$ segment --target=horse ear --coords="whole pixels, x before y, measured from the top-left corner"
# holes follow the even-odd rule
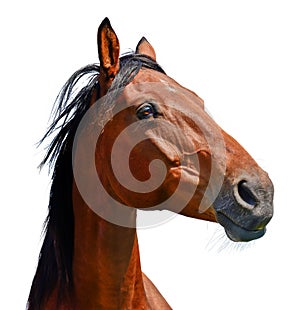
[[[156,54],[154,49],[150,43],[149,43],[145,37],[142,37],[142,38],[139,42],[136,48],[136,53],[138,54],[142,54],[147,56],[151,58],[156,61]]]
[[[112,82],[119,70],[119,59],[120,47],[118,38],[112,27],[108,18],[105,18],[100,25],[98,29],[97,42],[98,40],[98,53],[100,64],[100,86],[102,86],[102,90],[106,89],[107,90],[110,86]]]

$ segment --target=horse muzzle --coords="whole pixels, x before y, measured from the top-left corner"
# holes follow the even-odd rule
[[[225,182],[214,204],[214,208],[216,212],[217,221],[223,226],[228,237],[233,241],[239,242],[244,241],[250,241],[262,237],[266,231],[266,227],[273,215],[273,199],[274,189],[271,181],[265,173],[262,178],[245,176],[241,177],[230,185],[229,182]]]

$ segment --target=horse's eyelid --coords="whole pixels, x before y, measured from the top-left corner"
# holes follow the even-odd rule
[[[143,107],[143,106],[150,105],[154,108],[156,109],[156,104],[154,102],[150,100],[151,101],[146,101],[139,105],[139,108],[138,106],[137,110]]]

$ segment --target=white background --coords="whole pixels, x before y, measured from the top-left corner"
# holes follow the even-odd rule
[[[141,37],[145,35],[156,49],[158,61],[169,75],[183,85],[198,93],[205,101],[207,108],[221,126],[238,140],[268,172],[275,185],[275,214],[265,237],[237,251],[223,236],[222,229],[218,225],[177,216],[174,220],[158,228],[141,231],[139,235],[143,270],[154,282],[174,309],[299,309],[300,252],[299,247],[299,136],[300,72],[300,7],[297,1],[239,1],[125,1],[2,1],[0,10],[1,78],[1,138],[1,207],[0,230],[1,245],[0,264],[0,309],[24,309],[37,262],[42,224],[46,214],[50,180],[45,170],[41,174],[36,168],[43,155],[42,149],[37,150],[35,144],[45,131],[54,99],[65,81],[77,69],[89,63],[97,62],[96,32],[99,24],[107,15],[120,39],[122,51],[135,47]]]

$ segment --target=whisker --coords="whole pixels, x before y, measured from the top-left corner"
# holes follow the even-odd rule
[[[215,230],[209,239],[205,248],[208,252],[215,254],[218,254],[222,253],[231,254],[239,252],[243,252],[248,250],[252,248],[255,244],[255,240],[250,242],[235,242],[230,240],[227,236],[222,227],[216,227]]]

